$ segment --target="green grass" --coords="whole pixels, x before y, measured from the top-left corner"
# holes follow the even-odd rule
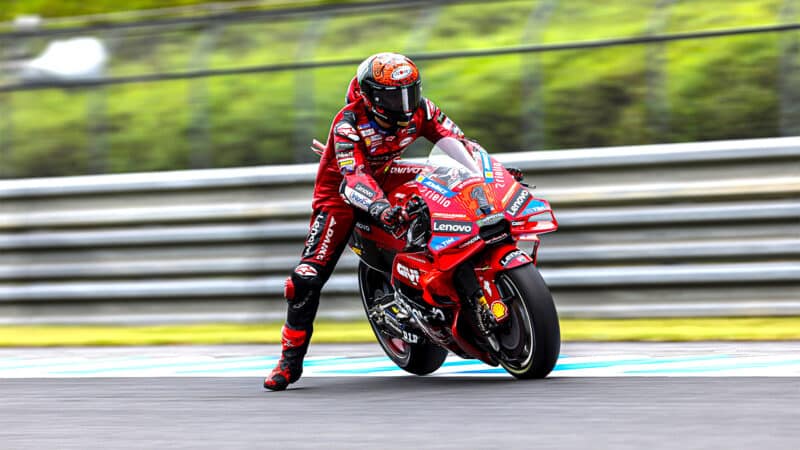
[[[790,34],[763,34],[667,43],[662,46],[634,46],[503,56],[420,61],[425,91],[466,133],[494,152],[534,149],[521,123],[532,114],[542,131],[538,140],[544,148],[568,148],[772,136],[779,135],[780,94],[779,89],[780,45]],[[324,139],[356,67],[339,67],[297,72],[283,72],[105,87],[98,92],[49,90],[0,94],[0,154],[6,157],[4,172],[16,177],[81,174],[94,165],[116,172],[180,169],[195,166],[227,167],[314,160],[306,145],[312,136]],[[121,35],[110,62],[109,75],[116,76],[209,68],[216,69],[311,60],[360,59],[378,51],[427,52],[512,46],[522,42],[539,1],[512,1],[442,6],[432,26],[418,27],[424,11],[381,11],[355,16],[336,15],[320,19],[295,18],[280,22],[231,23],[217,30],[210,52],[201,60],[193,57],[203,38],[200,29],[186,28],[158,35]],[[647,34],[656,1],[560,1],[539,33],[541,43],[559,43]],[[783,0],[709,1],[674,3],[661,33],[776,24]],[[58,15],[113,10],[111,1],[71,2],[14,0],[6,12],[42,11]],[[648,70],[663,73],[663,104],[653,106]],[[526,96],[522,83],[530,67],[538,67],[539,88]],[[315,45],[304,50],[304,39],[312,29],[319,33]],[[28,50],[35,53],[44,49],[47,40],[28,41]],[[166,3],[141,0],[124,5],[133,8]],[[94,108],[105,112],[95,120],[86,113]],[[298,120],[310,125],[310,129],[298,129]],[[660,62],[651,56],[661,48]],[[414,152],[422,153],[424,145],[418,144]]]
[[[266,324],[213,324],[197,325],[116,327],[112,326],[0,326],[0,347],[91,346],[194,344],[273,344],[279,342],[281,324],[270,323]],[[761,318],[695,318],[600,320],[590,319],[565,319],[561,321],[562,337],[564,341],[693,341],[718,340],[800,340],[800,317],[765,317]],[[374,342],[375,339],[366,321],[352,322],[320,322],[315,326],[314,343],[345,343]]]

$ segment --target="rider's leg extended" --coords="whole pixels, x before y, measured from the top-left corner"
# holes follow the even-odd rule
[[[286,281],[284,294],[288,304],[287,318],[282,330],[282,352],[279,362],[264,382],[264,387],[273,390],[282,390],[300,378],[304,359],[313,331],[313,323],[318,309],[321,289],[329,278],[346,244],[353,226],[353,210],[343,203],[339,204],[324,206],[314,212],[304,250],[300,262]]]

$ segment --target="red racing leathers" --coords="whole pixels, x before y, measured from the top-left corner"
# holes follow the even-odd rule
[[[276,366],[264,382],[264,387],[273,390],[282,390],[302,376],[302,364],[313,330],[313,322],[319,305],[320,291],[330,276],[350,236],[354,224],[355,208],[368,212],[373,203],[386,201],[383,187],[390,189],[411,179],[422,169],[420,165],[396,161],[407,147],[419,137],[424,137],[434,143],[445,137],[463,138],[463,132],[429,100],[424,99],[406,127],[387,131],[378,126],[368,115],[366,106],[358,90],[358,83],[353,79],[347,94],[347,104],[335,117],[320,161],[312,203],[313,212],[305,245],[300,262],[285,283],[285,296],[288,302],[287,320],[282,330],[282,355]]]
[[[461,130],[430,100],[424,99],[407,126],[390,131],[384,130],[371,120],[354,79],[351,83],[347,96],[348,103],[334,118],[318,169],[312,204],[313,210],[309,232],[299,265],[295,269],[286,286],[286,297],[289,303],[287,323],[291,328],[310,332],[318,305],[320,290],[329,277],[349,238],[354,222],[354,208],[367,211],[374,202],[386,199],[382,186],[395,186],[412,178],[418,170],[389,170],[394,164],[398,168],[408,164],[396,162],[406,148],[421,136],[434,143],[445,137],[464,138]]]

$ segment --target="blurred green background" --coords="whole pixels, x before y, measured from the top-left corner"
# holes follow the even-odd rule
[[[614,47],[465,58],[420,60],[425,92],[469,135],[494,152],[749,138],[800,134],[800,58],[798,30]],[[798,22],[800,11],[792,0],[621,1],[543,1],[427,2],[427,6],[338,11],[241,21],[184,24],[165,27],[117,27],[135,20],[158,20],[159,16],[92,16],[44,23],[41,29],[102,24],[106,27],[53,36],[0,36],[0,61],[40,54],[52,40],[87,35],[101,39],[110,51],[106,77],[222,69],[310,61],[359,60],[381,50],[417,55],[435,52],[488,49],[529,44],[549,44]],[[312,136],[324,140],[356,65],[67,89],[0,91],[0,177],[13,178],[238,166],[314,161],[314,156],[307,148]],[[46,18],[192,4],[193,0],[82,1],[12,0],[0,8],[0,20],[10,21],[21,14],[38,14]],[[248,11],[359,2],[269,2],[231,3],[229,11]],[[209,13],[209,9],[164,11],[168,17],[188,17]],[[11,70],[0,72],[0,86],[18,85]],[[429,145],[416,143],[411,155],[421,155]],[[14,28],[6,22],[6,34]]]

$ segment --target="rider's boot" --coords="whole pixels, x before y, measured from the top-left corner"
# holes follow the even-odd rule
[[[295,382],[301,377],[303,368],[303,360],[305,356],[311,336],[312,330],[293,329],[286,323],[282,329],[282,350],[281,357],[276,366],[264,381],[264,387],[267,389],[277,391],[286,389],[288,385]]]

